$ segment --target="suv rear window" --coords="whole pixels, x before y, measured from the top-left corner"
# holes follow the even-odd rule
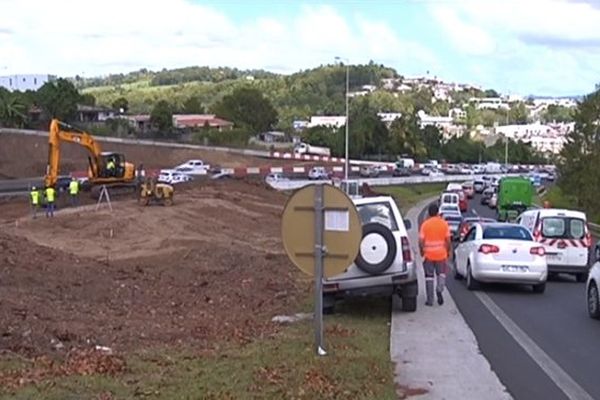
[[[542,236],[549,238],[558,238],[581,239],[585,237],[585,222],[581,219],[577,218],[557,217],[547,217],[542,219]]]
[[[398,227],[397,222],[388,202],[381,202],[379,203],[373,203],[357,205],[357,209],[363,225],[369,223],[379,223],[387,227],[393,231],[397,231]]]

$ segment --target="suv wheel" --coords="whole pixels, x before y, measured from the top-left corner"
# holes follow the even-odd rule
[[[386,270],[392,265],[397,253],[397,244],[394,236],[390,229],[383,225],[378,223],[367,223],[362,228],[362,239],[359,253],[355,261],[356,266],[362,270],[372,275],[380,274]]]
[[[598,289],[595,282],[591,282],[587,294],[587,298],[588,312],[590,317],[596,319],[600,319],[600,302]]]
[[[402,297],[402,311],[407,312],[415,312],[417,308],[417,298],[413,296],[414,297]]]

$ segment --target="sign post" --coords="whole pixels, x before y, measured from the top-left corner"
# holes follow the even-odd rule
[[[343,191],[328,184],[317,184],[305,187],[295,192],[286,204],[282,218],[282,236],[285,249],[291,261],[301,270],[315,279],[314,308],[314,329],[316,353],[321,356],[325,355],[323,331],[323,280],[341,273],[350,266],[358,254],[362,235],[362,227],[358,213],[352,201]]]

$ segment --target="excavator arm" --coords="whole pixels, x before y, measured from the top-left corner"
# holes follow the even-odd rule
[[[49,149],[48,162],[45,180],[45,186],[55,186],[59,175],[60,155],[60,146],[61,142],[76,143],[86,148],[90,154],[90,160],[91,176],[96,178],[99,174],[99,161],[101,150],[99,143],[88,133],[61,122],[54,118],[50,123],[49,140]]]

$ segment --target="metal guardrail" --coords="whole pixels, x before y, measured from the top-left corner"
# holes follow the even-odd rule
[[[366,178],[352,179],[352,181],[358,181],[360,185],[366,183],[371,186],[389,186],[409,184],[438,183],[450,182],[467,181],[477,179],[483,177],[483,175],[444,175],[442,176],[433,176],[435,177],[425,176],[397,177],[383,178]],[[280,181],[269,182],[270,186],[277,190],[295,190],[311,184],[318,184],[331,183],[331,180],[282,180]],[[519,174],[505,174],[504,176],[519,176]]]

